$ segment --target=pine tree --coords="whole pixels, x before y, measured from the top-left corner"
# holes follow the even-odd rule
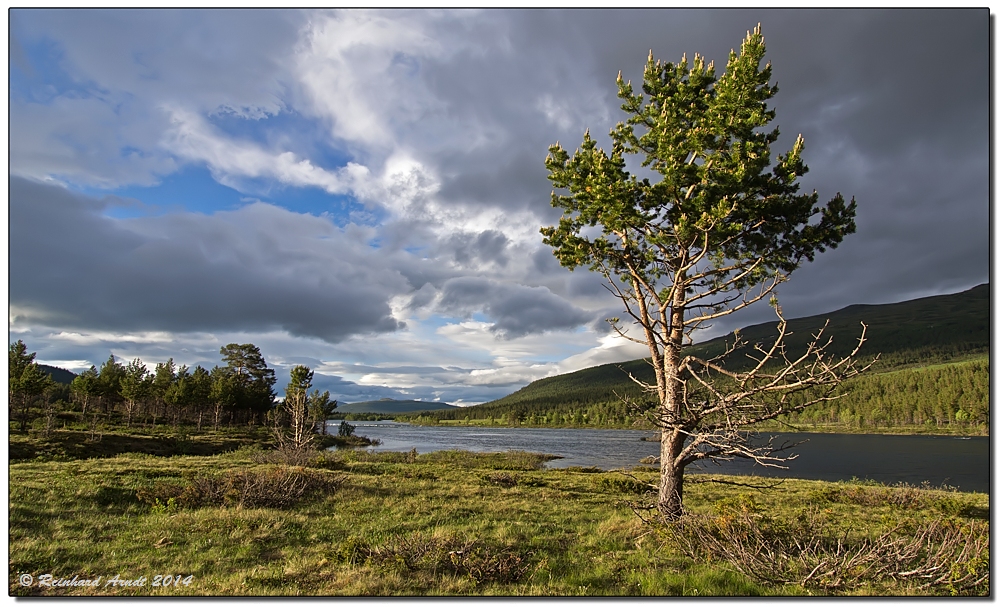
[[[225,369],[233,381],[232,389],[233,407],[253,416],[266,413],[272,409],[275,395],[272,387],[276,382],[274,371],[268,367],[265,360],[258,347],[253,344],[239,344],[231,343],[221,348],[220,352],[226,365]]]
[[[840,194],[822,206],[816,192],[800,194],[798,180],[808,170],[802,159],[803,139],[798,136],[790,151],[772,160],[771,147],[779,138],[778,128],[768,128],[776,113],[767,104],[778,88],[770,84],[771,65],[761,66],[766,46],[759,26],[745,37],[739,53],[731,52],[725,73],[716,78],[713,65],[696,54],[692,62],[662,62],[649,55],[640,95],[618,74],[618,94],[628,118],[611,130],[612,153],[600,149],[588,131],[572,156],[557,143],[549,148],[546,164],[553,186],[552,205],[564,211],[558,225],[540,230],[561,264],[572,269],[582,266],[601,273],[638,329],[638,336],[615,319],[610,319],[619,336],[648,346],[656,383],[638,381],[646,397],[633,405],[652,410],[650,417],[661,430],[661,477],[657,507],[663,516],[672,520],[681,515],[684,467],[700,459],[748,457],[768,466],[781,461],[774,451],[751,447],[743,427],[812,403],[805,400],[794,406],[786,395],[813,386],[831,386],[856,373],[850,357],[831,361],[818,337],[808,348],[806,359],[790,358],[783,345],[785,326],[775,299],[771,298],[779,319],[779,339],[756,352],[761,362],[749,372],[731,372],[724,368],[725,356],[705,361],[680,353],[698,327],[769,297],[791,272],[855,230],[855,202],[846,203]],[[636,155],[655,180],[630,173],[625,159]],[[781,363],[785,372],[770,372],[773,363]]]

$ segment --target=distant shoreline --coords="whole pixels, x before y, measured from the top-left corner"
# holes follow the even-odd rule
[[[906,436],[911,435],[920,435],[950,437],[989,437],[989,428],[985,426],[972,426],[951,430],[937,427],[930,429],[918,426],[898,426],[883,428],[853,428],[835,425],[825,426],[792,427],[773,424],[751,428],[757,433],[805,433],[828,434],[873,434]],[[424,426],[474,426],[504,428],[525,428],[540,429],[544,428],[559,429],[625,430],[636,430],[654,433],[654,429],[646,427],[602,426],[578,425],[540,425],[487,423],[488,420],[440,420],[433,423],[422,423],[413,419],[395,420],[388,413],[384,418],[363,420],[357,419],[347,419],[348,422],[365,421],[395,421]],[[335,417],[327,421],[343,421],[345,417]],[[367,414],[373,417],[377,414]]]

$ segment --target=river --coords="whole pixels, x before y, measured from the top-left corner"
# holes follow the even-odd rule
[[[909,435],[783,433],[774,435],[776,445],[785,441],[800,443],[793,451],[799,457],[787,463],[788,470],[761,467],[744,460],[716,464],[700,462],[688,468],[689,472],[704,472],[827,480],[867,479],[890,484],[901,482],[916,485],[927,483],[934,487],[946,485],[965,491],[990,492],[990,445],[988,437],[965,437]],[[358,434],[383,441],[375,451],[408,451],[415,448],[418,453],[452,449],[486,452],[520,450],[552,454],[561,458],[547,462],[547,467],[594,466],[607,470],[637,466],[642,458],[658,454],[658,443],[640,440],[651,435],[649,431],[455,426],[418,426],[389,421],[369,422],[352,422]],[[336,432],[338,421],[330,421],[330,430]]]

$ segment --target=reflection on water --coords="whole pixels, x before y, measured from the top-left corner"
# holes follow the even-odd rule
[[[967,491],[989,492],[990,479],[989,437],[965,437],[786,433],[774,435],[776,444],[786,441],[801,443],[792,451],[799,456],[788,464],[788,470],[760,467],[744,460],[730,462],[693,464],[688,471],[733,474],[747,474],[827,480],[869,479],[885,483],[903,482],[916,485],[927,482],[934,486],[945,484]],[[642,458],[658,455],[659,443],[641,440],[652,435],[649,431],[532,428],[490,428],[488,432],[476,427],[446,426],[416,426],[388,421],[374,422],[350,422],[357,427],[357,433],[383,442],[375,451],[408,451],[415,448],[419,453],[451,449],[487,452],[519,450],[552,454],[561,458],[548,462],[547,467],[592,466],[609,469],[637,466]],[[328,422],[333,427],[339,420]]]

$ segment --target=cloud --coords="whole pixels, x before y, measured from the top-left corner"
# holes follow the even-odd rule
[[[509,259],[506,250],[510,242],[509,238],[500,231],[491,229],[475,234],[465,233],[453,234],[448,241],[453,250],[454,260],[460,265],[491,265],[501,267],[507,266]]]
[[[312,112],[329,120],[332,137],[365,145],[392,149],[396,127],[419,121],[426,113],[440,108],[436,100],[427,93],[420,75],[422,60],[442,52],[442,45],[423,29],[424,14],[377,11],[339,11],[313,15],[301,37],[295,58],[296,74]]]
[[[476,312],[482,311],[493,320],[490,330],[498,336],[508,339],[547,331],[575,328],[592,320],[592,314],[575,306],[544,287],[531,287],[501,283],[484,278],[470,277],[460,277],[445,281],[435,308],[438,312],[469,317]]]
[[[287,102],[290,51],[303,24],[304,14],[284,11],[246,11],[104,10],[57,11],[21,9],[11,11],[11,44],[21,58],[12,71],[10,156],[12,173],[40,180],[55,178],[72,184],[112,188],[126,184],[151,185],[179,168],[179,163],[159,146],[163,133],[170,128],[169,116],[159,108],[172,105],[202,115],[222,113],[253,119],[280,114]]]
[[[285,104],[291,53],[306,22],[307,14],[295,11],[259,10],[102,10],[56,11],[27,9],[12,11],[13,36],[22,47],[34,48],[47,44],[58,57],[58,70],[84,90],[126,95],[141,103],[179,103],[194,111],[211,113],[226,111],[253,118],[279,113]]]
[[[165,116],[132,106],[117,108],[107,101],[93,98],[57,98],[46,104],[28,103],[12,95],[10,130],[10,174],[42,180],[59,180],[81,185],[112,188],[124,183],[152,185],[162,176],[176,171],[180,165],[172,156],[154,145],[160,128],[165,127]]]
[[[127,331],[269,330],[278,327],[295,335],[315,337],[334,342],[354,334],[393,331],[401,327],[391,314],[389,298],[409,289],[403,276],[378,260],[378,253],[352,237],[351,230],[336,228],[328,219],[298,214],[262,202],[208,216],[190,213],[117,220],[101,214],[108,202],[85,198],[58,187],[12,177],[10,205],[11,237],[11,306],[22,311],[18,322]]]
[[[179,108],[169,109],[171,126],[164,136],[163,145],[174,154],[189,161],[203,162],[209,167],[216,180],[235,189],[246,191],[241,185],[241,178],[270,178],[294,187],[318,187],[331,194],[350,193],[367,179],[369,172],[367,168],[352,162],[337,171],[330,171],[314,165],[309,159],[301,158],[289,151],[272,151],[248,141],[235,141],[220,134],[198,115]]]

